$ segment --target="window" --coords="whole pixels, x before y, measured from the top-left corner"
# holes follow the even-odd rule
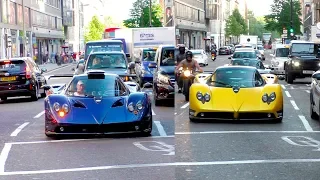
[[[4,23],[8,23],[8,17],[7,19],[8,10],[6,6],[5,7],[7,0],[2,0],[2,22]]]
[[[30,27],[31,23],[29,22],[31,21],[30,16],[30,9],[27,7],[25,7],[24,11],[25,21],[25,25],[26,27]]]
[[[16,3],[9,1],[9,23],[12,24],[17,24],[16,21]]]
[[[18,23],[17,21],[18,25],[22,26],[23,24],[23,12],[22,5],[18,4],[17,5],[17,19]]]

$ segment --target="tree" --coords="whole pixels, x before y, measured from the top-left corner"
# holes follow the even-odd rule
[[[231,13],[233,14],[229,16],[226,22],[225,32],[227,37],[232,36],[234,36],[238,37],[246,32],[247,32],[247,26],[244,19],[240,13],[238,9],[236,9]]]
[[[273,6],[272,4],[271,7],[271,14],[265,16],[265,19],[266,23],[265,28],[266,30],[275,31],[279,33],[280,34],[282,34],[283,30],[285,27],[288,31],[288,37],[290,37],[290,33],[289,30],[291,25],[290,21],[291,17],[291,11],[290,0],[274,0]],[[294,34],[299,35],[301,35],[300,26],[302,25],[301,21],[302,20],[298,17],[301,16],[301,8],[299,0],[293,0],[293,24]]]
[[[124,26],[128,27],[129,28],[136,28],[149,27],[149,0],[137,0],[133,3],[133,7],[130,11],[130,18],[126,20],[123,21]],[[160,20],[162,15],[162,11],[161,6],[154,1],[152,3],[151,12],[152,14],[151,19],[151,23],[153,27],[162,27],[162,24]]]
[[[89,27],[86,28],[85,39],[85,43],[89,41],[95,40],[99,40],[102,39],[103,34],[105,26],[104,26],[102,22],[100,22],[99,18],[97,16],[93,16],[91,21],[89,23]]]
[[[249,28],[249,34],[252,35],[256,35],[260,38],[262,38],[262,34],[267,31],[265,29],[265,27],[264,29],[265,23],[263,18],[257,18],[255,17],[253,12],[252,11],[248,11]]]

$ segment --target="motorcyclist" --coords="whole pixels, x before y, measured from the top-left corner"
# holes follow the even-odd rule
[[[197,69],[201,72],[203,72],[203,70],[199,65],[197,61],[193,59],[193,53],[191,51],[187,51],[186,54],[186,59],[183,60],[177,65],[176,70],[176,74],[179,70],[181,66],[185,71],[188,67],[188,69],[193,71],[194,73]],[[183,80],[181,76],[178,79],[178,86],[180,82],[183,83]],[[181,93],[182,86],[183,84],[179,87],[179,93]]]
[[[175,60],[177,65],[180,64],[181,61],[186,59],[186,56],[185,47],[186,46],[183,45],[179,46],[178,51],[179,49],[179,54],[176,55]],[[181,91],[183,83],[181,79],[179,78],[177,74],[176,75],[176,81],[178,85],[179,91],[180,94],[181,92]]]

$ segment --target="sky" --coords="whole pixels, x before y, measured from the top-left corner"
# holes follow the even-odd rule
[[[254,15],[257,16],[262,16],[266,15],[270,13],[270,8],[271,10],[270,6],[273,4],[273,0],[247,0],[247,6],[249,10],[253,11]]]

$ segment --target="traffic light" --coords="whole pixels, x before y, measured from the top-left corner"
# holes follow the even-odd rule
[[[290,33],[293,33],[293,28],[290,28]]]

